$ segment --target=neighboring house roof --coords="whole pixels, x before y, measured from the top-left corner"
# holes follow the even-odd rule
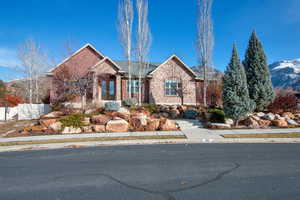
[[[206,70],[207,70],[206,75],[207,77],[206,78],[210,80],[221,80],[223,76],[223,73],[215,68],[209,67],[207,67]],[[204,67],[202,67],[194,66],[190,68],[196,73],[198,78],[203,80],[204,78]]]

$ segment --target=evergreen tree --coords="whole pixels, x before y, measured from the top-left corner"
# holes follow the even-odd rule
[[[240,61],[237,50],[235,44],[233,48],[231,60],[226,70],[223,81],[223,100],[224,110],[226,117],[229,117],[235,120],[237,125],[239,120],[247,115],[253,111],[255,107],[254,102],[250,99],[249,94],[246,77],[245,70],[243,66]]]
[[[5,83],[1,80],[0,81],[0,98],[4,98],[6,94],[6,87]]]
[[[253,30],[246,53],[245,59],[243,63],[245,68],[247,79],[250,98],[256,103],[256,111],[262,111],[274,100],[275,94],[273,86],[271,80],[269,69],[267,63],[267,59],[261,43],[257,37],[256,32]]]

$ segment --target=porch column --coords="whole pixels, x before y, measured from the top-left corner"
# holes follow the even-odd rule
[[[121,76],[120,75],[116,75],[116,87],[115,85],[116,89],[116,100],[119,101],[121,100]]]
[[[98,101],[97,97],[98,91],[98,87],[99,83],[98,82],[98,78],[96,74],[97,73],[94,73],[93,78],[93,103],[95,106],[98,102],[96,101]]]

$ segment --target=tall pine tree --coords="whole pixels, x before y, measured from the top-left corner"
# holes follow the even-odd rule
[[[275,94],[273,86],[271,80],[269,69],[267,63],[267,59],[261,43],[258,38],[255,31],[253,31],[249,43],[246,53],[245,59],[243,63],[245,68],[247,79],[250,98],[256,103],[256,111],[262,111],[274,100]]]
[[[239,120],[243,118],[254,110],[255,106],[253,101],[249,97],[249,93],[248,89],[246,76],[244,68],[240,61],[237,50],[235,44],[233,48],[231,60],[226,70],[223,81],[223,100],[224,110],[226,117],[229,117],[235,120],[237,126]]]

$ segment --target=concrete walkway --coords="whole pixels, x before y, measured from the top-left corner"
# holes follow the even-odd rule
[[[259,129],[237,130],[212,130],[201,128],[186,128],[181,131],[159,132],[161,131],[151,132],[141,132],[119,133],[101,133],[87,134],[65,135],[38,136],[28,137],[6,138],[0,138],[0,142],[26,141],[41,140],[62,139],[81,138],[110,137],[117,137],[140,136],[153,136],[184,135],[188,138],[184,139],[155,139],[147,140],[143,139],[137,140],[129,140],[107,141],[83,142],[58,143],[52,144],[38,144],[28,145],[6,146],[0,146],[0,152],[7,151],[19,151],[26,150],[67,148],[73,145],[78,145],[84,147],[88,147],[104,145],[136,145],[173,143],[180,144],[205,143],[300,143],[300,138],[253,138],[249,139],[245,138],[239,139],[224,138],[220,135],[229,134],[253,134],[276,133],[283,133],[300,132],[300,128],[288,129]]]

